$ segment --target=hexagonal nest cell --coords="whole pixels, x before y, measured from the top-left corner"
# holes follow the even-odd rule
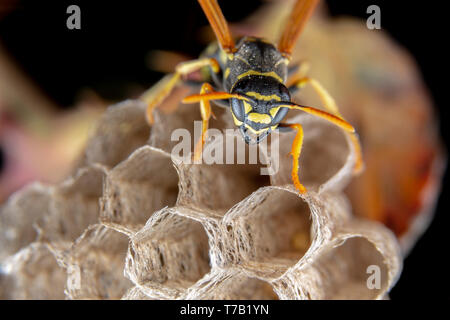
[[[177,142],[170,135],[176,128],[195,136],[194,120],[200,120],[199,107],[187,106],[176,109],[178,101],[170,98],[155,113],[155,122],[151,127],[146,123],[144,102],[131,100],[109,107],[92,132],[84,152],[71,176],[58,185],[32,184],[17,192],[0,209],[0,294],[1,298],[50,299],[257,299],[383,299],[399,277],[402,265],[402,254],[396,238],[383,224],[353,216],[350,202],[344,191],[353,176],[355,153],[349,138],[343,131],[325,121],[306,114],[291,114],[287,121],[300,123],[304,126],[305,138],[299,167],[301,180],[309,191],[300,195],[291,182],[292,159],[289,155],[294,133],[270,136],[272,146],[278,143],[279,149],[260,149],[261,162],[276,169],[269,175],[261,175],[262,164],[235,164],[237,154],[232,157],[234,164],[187,163],[172,151]],[[229,113],[219,109],[210,126],[216,130],[235,129]],[[226,139],[209,138],[204,149],[227,150]],[[192,149],[196,139],[190,139]]]

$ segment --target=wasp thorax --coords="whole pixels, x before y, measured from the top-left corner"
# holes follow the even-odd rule
[[[290,101],[290,95],[286,86],[275,78],[270,76],[248,76],[238,81],[232,88],[232,93],[238,93],[248,99],[239,99],[235,98],[231,99],[231,108],[235,124],[240,128],[245,141],[248,143],[257,143],[266,137],[271,131],[276,129],[289,110],[288,108],[279,106],[279,102],[284,101]]]

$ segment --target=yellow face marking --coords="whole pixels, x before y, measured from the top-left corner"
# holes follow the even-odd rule
[[[260,130],[256,130],[252,128],[252,127],[247,124],[245,124],[245,127],[253,133],[258,135],[268,130],[268,128],[264,128]]]
[[[260,100],[269,101],[273,100],[280,101],[281,101],[280,97],[275,94],[271,95],[263,95],[259,93],[251,91],[247,92],[246,91],[246,95],[252,96]]]
[[[246,76],[253,75],[257,75],[273,77],[274,78],[280,82],[283,83],[283,81],[281,77],[273,71],[267,72],[261,72],[253,70],[250,70],[241,74],[237,77],[238,80]]]
[[[251,110],[252,112],[252,108],[251,106],[248,102],[244,101],[243,100],[245,110],[245,114],[248,114]]]
[[[252,112],[248,114],[248,119],[253,122],[258,123],[270,124],[271,122],[271,118],[269,115]]]
[[[275,108],[271,108],[269,111],[269,112],[273,119],[275,116],[278,112],[280,108],[281,107],[273,107]]]
[[[224,74],[225,79],[227,79],[229,76],[230,72],[230,68],[226,68]]]

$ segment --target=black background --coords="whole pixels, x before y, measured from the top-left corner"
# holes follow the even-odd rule
[[[174,1],[140,1],[136,0],[118,1],[91,0],[79,1],[66,1],[32,0],[19,2],[18,8],[0,21],[0,39],[11,54],[48,96],[64,108],[71,106],[76,100],[80,88],[91,87],[105,98],[115,100],[127,98],[126,85],[135,82],[147,88],[162,75],[146,68],[146,56],[151,48],[182,52],[194,57],[204,48],[196,36],[200,27],[207,24],[206,18],[194,0]],[[367,18],[366,8],[374,3],[380,6],[382,28],[410,51],[416,59],[434,101],[441,125],[441,131],[445,141],[449,138],[447,99],[448,50],[444,47],[448,39],[448,29],[446,25],[445,9],[436,5],[443,2],[426,2],[362,0],[349,1],[341,0],[327,0],[332,15],[350,15]],[[449,191],[447,185],[448,178],[446,174],[435,218],[430,227],[405,261],[403,273],[391,293],[392,300],[409,299],[450,299],[450,283],[448,271],[449,218],[447,212]],[[230,22],[241,20],[258,7],[262,1],[250,0],[227,0],[220,2],[224,14]],[[81,7],[81,30],[67,30],[66,25],[66,9],[72,3]]]

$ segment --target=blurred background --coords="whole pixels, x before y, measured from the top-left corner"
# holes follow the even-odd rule
[[[90,1],[42,0],[36,1],[0,0],[0,202],[5,201],[10,194],[28,182],[38,180],[51,183],[59,181],[69,172],[86,139],[86,133],[107,105],[126,99],[136,97],[164,75],[151,62],[150,52],[162,50],[178,53],[170,57],[174,64],[181,59],[196,57],[206,46],[201,30],[208,23],[199,6],[193,1],[110,1],[100,0]],[[413,55],[433,100],[440,124],[441,134],[447,144],[450,129],[446,125],[449,119],[446,97],[447,62],[442,42],[444,32],[444,9],[424,4],[395,5],[394,1],[362,0],[349,1],[327,0],[326,4],[333,18],[344,15],[367,19],[367,6],[375,4],[381,8],[381,27]],[[406,259],[402,276],[390,294],[393,300],[423,297],[430,299],[449,299],[446,256],[449,242],[447,237],[449,193],[446,174],[434,219],[429,228]],[[228,0],[220,2],[224,14],[231,23],[240,21],[263,5],[265,1],[249,0]],[[73,3],[81,7],[81,30],[67,30],[67,7]]]

